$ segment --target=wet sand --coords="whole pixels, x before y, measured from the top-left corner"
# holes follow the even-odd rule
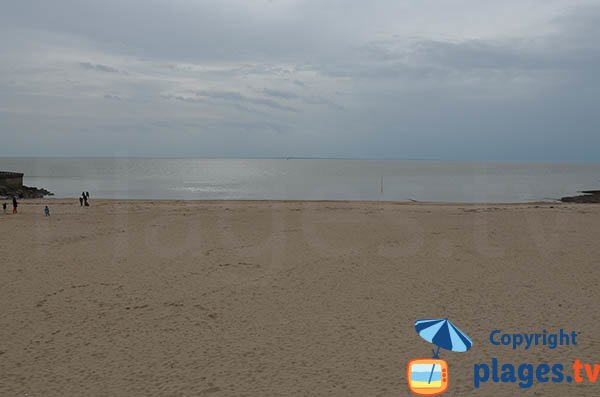
[[[474,392],[472,371],[476,363],[490,363],[492,356],[509,363],[571,363],[576,357],[587,362],[600,362],[599,304],[600,206],[569,204],[472,205],[359,202],[280,202],[92,201],[91,208],[83,208],[74,200],[23,200],[18,215],[0,215],[0,396],[407,396],[406,365],[410,359],[431,356],[431,346],[416,334],[412,325],[416,319],[448,317],[474,340],[473,349],[466,353],[441,352],[450,369],[449,396],[482,395],[590,396],[599,394],[599,384],[535,384],[526,393],[515,384],[485,384]],[[578,345],[550,350],[545,346],[525,351],[489,344],[489,333],[497,328],[506,332],[579,331]],[[50,203],[51,217],[43,217],[43,203]]]

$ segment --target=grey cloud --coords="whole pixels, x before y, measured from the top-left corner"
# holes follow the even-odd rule
[[[266,88],[262,90],[264,94],[269,96],[274,97],[286,99],[297,99],[300,97],[296,94],[291,92],[287,92],[273,89]]]
[[[339,111],[344,110],[345,110],[345,107],[340,105],[337,103],[323,97],[315,96],[311,96],[313,97],[308,97],[303,99],[305,103],[312,105],[326,105],[331,108]]]
[[[268,113],[264,111],[259,110],[256,108],[251,108],[242,104],[238,103],[229,104],[236,109],[253,115],[268,116]]]
[[[108,73],[122,73],[120,70],[107,65],[101,64],[96,64],[89,62],[80,62],[79,64],[83,69],[98,71]]]
[[[554,33],[526,38],[520,37],[499,39],[435,40],[424,38],[404,38],[395,36],[385,40],[374,41],[357,47],[352,54],[329,62],[311,65],[314,69],[333,76],[380,79],[399,78],[415,79],[424,81],[476,76],[486,78],[511,77],[516,73],[592,71],[600,66],[600,47],[596,44],[600,33],[600,5],[573,8],[567,15],[553,20],[550,24]]]
[[[263,89],[263,93],[268,96],[289,100],[298,100],[310,105],[327,105],[338,110],[342,110],[344,108],[337,104],[332,101],[320,96],[305,96],[296,94],[292,92],[278,90],[265,88]]]
[[[234,91],[205,90],[200,90],[195,92],[196,96],[214,99],[237,102],[243,102],[249,104],[260,105],[268,107],[272,109],[289,111],[294,112],[298,110],[294,108],[269,99],[257,97],[250,97]]]
[[[162,120],[153,121],[149,122],[150,126],[161,128],[168,130],[178,129],[183,128],[201,128],[205,125],[198,122],[188,121],[184,121]]]
[[[0,123],[0,139],[20,131],[20,147],[6,147],[3,154],[24,153],[49,134],[46,124],[54,131],[47,154],[60,155],[76,141],[81,127],[86,127],[100,145],[81,144],[91,152],[114,146],[113,135],[134,143],[139,153],[179,149],[208,155],[232,141],[238,156],[254,153],[277,156],[275,140],[293,156],[295,148],[310,147],[324,156],[361,156],[466,158],[477,156],[499,159],[519,157],[558,160],[572,160],[572,153],[584,153],[587,159],[597,160],[599,114],[596,110],[600,94],[600,7],[598,3],[569,0],[509,0],[484,4],[476,0],[462,0],[459,8],[453,2],[381,0],[376,7],[361,0],[335,1],[287,0],[278,2],[233,0],[210,1],[112,0],[89,2],[66,0],[22,0],[5,4],[0,15],[0,110],[6,123]],[[158,113],[162,121],[154,127],[157,131],[140,140]],[[72,139],[66,142],[59,131],[68,130]],[[165,138],[167,128],[179,141]],[[97,134],[109,127],[112,135]]]
[[[506,41],[494,41],[472,40],[459,43],[432,41],[425,41],[418,43],[415,47],[415,52],[424,62],[449,68],[462,70],[485,69],[552,70],[562,70],[597,65],[600,60],[600,53],[597,49],[581,48],[574,47],[566,48],[558,43],[559,37],[550,37],[543,40],[533,41],[518,40]],[[600,18],[596,22],[600,24]]]
[[[249,101],[246,98],[240,95],[218,95],[214,98],[225,99],[229,99],[234,102],[227,102],[226,105],[238,110],[251,114],[258,115],[267,115],[267,113],[256,109],[252,109],[242,103],[237,102]],[[190,97],[185,97],[181,95],[161,95],[161,98],[167,100],[173,100],[192,104],[223,105],[220,101],[219,103],[212,101],[206,97],[200,97],[196,96]]]
[[[82,37],[95,42],[108,43],[115,51],[149,56],[157,58],[200,61],[217,60],[293,59],[301,55],[327,54],[336,49],[335,45],[349,39],[338,33],[339,25],[321,23],[326,13],[337,14],[337,9],[327,10],[317,4],[306,2],[295,4],[285,2],[260,5],[242,1],[217,1],[197,2],[176,0],[167,2],[156,0],[107,0],[100,2],[89,2],[66,0],[56,0],[51,3],[45,0],[21,0],[4,7],[0,17],[0,25],[54,31]],[[259,9],[281,9],[287,12],[278,18],[268,18]],[[319,33],[328,40],[314,40],[315,33]]]
[[[196,96],[207,97],[217,99],[231,100],[236,101],[244,101],[248,98],[238,92],[230,91],[206,90],[195,91]]]
[[[233,120],[215,121],[209,121],[199,122],[191,120],[183,120],[179,121],[167,120],[156,120],[148,123],[148,127],[156,127],[167,130],[180,129],[192,129],[200,131],[205,130],[221,130],[224,128],[229,131],[249,131],[263,133],[269,133],[282,134],[286,132],[288,127],[275,122],[267,120],[261,121],[241,122]]]
[[[186,97],[179,95],[161,95],[162,98],[167,100],[171,100],[171,99],[183,102],[194,103],[208,103],[208,101],[204,99],[195,97]]]
[[[299,80],[294,80],[293,82],[294,84],[299,86],[302,87],[307,87],[307,85],[303,82]]]

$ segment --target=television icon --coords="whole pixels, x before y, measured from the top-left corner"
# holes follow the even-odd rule
[[[437,359],[413,359],[408,363],[407,370],[407,379],[409,387],[412,393],[423,396],[429,396],[438,395],[444,393],[448,388],[449,375],[448,374],[448,365],[445,360]]]

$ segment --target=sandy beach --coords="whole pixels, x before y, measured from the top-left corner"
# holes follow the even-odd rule
[[[474,363],[489,363],[492,357],[514,364],[548,362],[570,363],[577,358],[587,362],[600,362],[599,245],[600,205],[544,203],[484,205],[358,202],[301,202],[95,201],[86,209],[75,200],[34,200],[21,202],[18,215],[0,215],[0,396],[407,396],[406,365],[411,358],[431,357],[431,346],[417,335],[413,326],[416,319],[448,317],[473,339],[473,349],[466,353],[441,352],[450,365],[450,388],[446,395],[510,396],[525,392],[515,383],[484,384],[475,392],[473,382]],[[509,333],[555,331],[562,328],[579,332],[578,345],[550,350],[544,346],[526,351],[491,345],[488,334],[496,328]],[[535,384],[526,394],[544,396],[588,396],[600,394],[600,384],[549,383]],[[52,216],[42,215],[46,202]]]

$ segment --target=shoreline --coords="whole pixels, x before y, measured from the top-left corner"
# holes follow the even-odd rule
[[[433,201],[419,201],[415,200],[401,201],[379,200],[291,200],[251,199],[225,199],[221,200],[207,199],[150,199],[108,198],[99,198],[95,199],[91,196],[90,203],[114,203],[118,202],[141,203],[202,203],[209,204],[232,203],[274,203],[279,204],[292,203],[344,203],[367,204],[408,205],[460,206],[471,205],[479,206],[492,205],[500,206],[537,205],[550,205],[589,204],[591,203],[563,202],[558,199],[551,201],[543,201],[505,202],[455,202]],[[48,198],[27,198],[18,200],[20,203],[45,202],[71,202],[76,203],[79,197],[67,198],[46,197]]]

